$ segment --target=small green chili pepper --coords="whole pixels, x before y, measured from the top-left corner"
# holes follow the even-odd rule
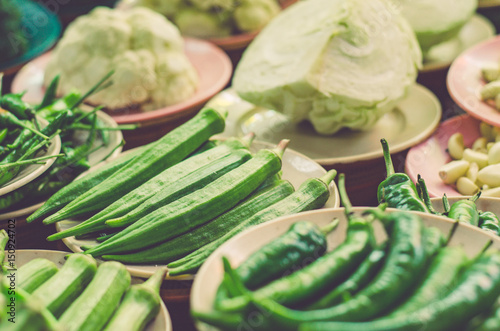
[[[467,223],[478,227],[479,221],[479,213],[476,206],[475,201],[480,197],[481,191],[469,199],[460,200],[452,204],[448,213],[447,216],[460,222]]]
[[[8,128],[5,128],[0,131],[0,143],[1,145],[7,136],[8,134]]]
[[[387,207],[397,208],[397,209],[414,211],[429,212],[429,211],[425,204],[419,198],[416,187],[410,178],[405,173],[395,173],[391,158],[387,141],[381,138],[381,142],[383,149],[384,158],[386,166],[387,178],[379,184],[377,192],[378,203],[387,203]]]
[[[29,125],[25,122],[19,119],[13,114],[6,110],[2,108],[0,108],[0,126],[3,127],[11,127],[15,126],[24,128],[45,139],[47,139],[47,136]]]
[[[21,120],[26,120],[34,118],[34,112],[33,108],[29,104],[22,100],[24,94],[24,93],[13,94],[13,93],[2,96],[0,100],[0,107],[6,110],[11,113],[17,118]]]
[[[36,108],[37,111],[48,106],[52,104],[56,101],[57,88],[59,83],[60,76],[56,75],[52,80],[46,90],[42,101]]]
[[[371,223],[363,217],[355,217],[352,213],[352,207],[345,191],[344,176],[342,173],[339,177],[339,189],[342,203],[345,207],[345,213],[348,220],[348,227],[345,241],[332,251],[319,258],[307,266],[288,275],[274,281],[255,291],[255,298],[270,298],[286,305],[296,305],[310,302],[325,292],[331,290],[337,282],[354,272],[361,263],[371,252],[375,244],[375,240]],[[243,311],[249,303],[246,297],[240,296],[220,302],[219,309],[226,311]]]
[[[500,235],[500,221],[497,215],[492,212],[488,211],[484,212],[480,212],[479,215],[479,220],[478,225],[481,229],[492,232],[493,233],[497,235]]]

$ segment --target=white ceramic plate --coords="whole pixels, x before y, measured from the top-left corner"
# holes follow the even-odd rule
[[[22,170],[13,178],[2,186],[0,188],[0,196],[4,195],[17,189],[27,184],[45,172],[54,162],[56,157],[43,161],[43,164],[33,164],[26,167]],[[51,156],[59,154],[61,147],[61,139],[57,134],[51,141],[50,145],[45,153],[39,153],[35,156]],[[47,126],[47,121],[39,118],[39,122],[42,127]]]
[[[120,130],[111,130],[109,133],[109,144],[97,150],[89,155],[89,162],[91,166],[94,166],[108,156],[112,158],[121,153],[123,147],[118,147],[113,151],[114,148],[119,145],[123,138],[123,136]],[[33,204],[11,211],[0,213],[0,221],[2,221],[30,214],[39,208],[44,202]],[[109,115],[99,110],[97,113],[98,118],[103,122],[103,125],[110,127],[117,127],[116,123]],[[88,135],[88,131],[76,131],[74,138],[77,143],[84,143]],[[102,139],[96,139],[92,147],[95,148],[102,143]],[[59,153],[61,143],[59,138],[59,147],[56,154]],[[49,166],[53,163],[53,159]]]
[[[434,94],[421,85],[413,85],[407,97],[399,103],[396,109],[382,117],[371,130],[363,131],[353,131],[345,129],[332,136],[326,136],[317,134],[309,123],[304,122],[297,125],[293,124],[286,116],[273,110],[258,107],[241,99],[232,89],[224,90],[206,104],[222,111],[227,110],[226,128],[222,135],[227,136],[242,136],[249,132],[255,132],[258,140],[275,143],[285,137],[291,139],[289,147],[313,159],[321,165],[330,165],[348,163],[379,158],[383,156],[380,139],[385,138],[391,147],[391,153],[396,153],[406,149],[424,140],[432,133],[439,123],[441,116],[441,105]]]
[[[283,156],[283,164],[282,168],[283,172],[282,178],[290,181],[296,189],[303,182],[310,177],[320,177],[327,172],[317,163],[301,154],[287,148]],[[158,266],[156,265],[133,265],[125,264],[132,275],[139,277],[148,277],[154,273]],[[73,252],[81,252],[80,246],[90,244],[96,244],[95,240],[78,240],[73,237],[69,237],[62,240]],[[334,208],[340,206],[340,201],[337,188],[333,181],[330,186],[331,195],[324,207]],[[67,221],[57,222],[56,227],[58,233],[73,226],[79,221],[68,220]],[[270,144],[254,141],[251,150],[254,151],[272,146]],[[167,276],[167,279],[182,280],[194,279],[190,274],[183,276],[171,277]]]
[[[475,14],[464,26],[460,31],[456,37],[432,47],[426,55],[424,60],[423,67],[420,71],[422,73],[427,73],[448,68],[456,57],[465,50],[479,43],[492,37],[496,34],[495,28],[489,20],[481,15]]]
[[[69,254],[68,252],[48,250],[17,250],[15,254],[15,263],[18,268],[35,258],[45,258],[55,263],[60,269],[65,261],[65,256]],[[172,326],[170,316],[165,304],[161,301],[160,311],[156,318],[150,322],[144,330],[145,331],[172,331]],[[132,284],[141,283],[142,279],[132,278]]]
[[[298,221],[306,220],[315,223],[321,227],[326,225],[333,219],[337,217],[340,221],[339,226],[328,237],[328,243],[330,251],[344,241],[347,227],[347,223],[343,208],[336,209],[326,209],[301,213],[295,215],[282,217],[273,221],[255,227],[237,235],[213,252],[200,269],[193,283],[190,302],[191,310],[202,312],[211,312],[216,291],[223,277],[222,256],[226,256],[235,268],[251,254],[270,241],[287,231],[292,224]],[[479,253],[489,240],[494,241],[492,246],[500,250],[500,238],[480,230],[476,227],[465,224],[459,224],[448,246],[463,246],[467,254],[472,257]],[[454,224],[453,220],[425,213],[418,213],[422,218],[425,226],[434,226],[440,229],[444,234],[448,234]],[[378,240],[382,240],[386,237],[383,229],[379,222],[374,222],[375,235]],[[197,322],[197,328],[201,331],[218,330],[205,324]],[[356,213],[367,209],[365,207],[353,208]]]

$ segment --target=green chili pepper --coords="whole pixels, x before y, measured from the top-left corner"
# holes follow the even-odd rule
[[[405,173],[395,173],[390,154],[387,142],[385,139],[381,139],[381,142],[383,149],[384,158],[386,166],[387,178],[379,184],[377,192],[378,203],[387,203],[387,207],[397,208],[397,209],[414,211],[429,212],[425,204],[419,198],[416,187],[410,178]]]
[[[0,131],[0,143],[1,145],[7,136],[8,134],[8,128],[5,128]]]
[[[500,221],[498,217],[493,212],[487,211],[485,212],[480,212],[479,215],[479,219],[478,226],[482,229],[493,233],[497,235],[500,235]]]
[[[480,255],[461,275],[457,283],[443,298],[428,303],[422,308],[400,316],[390,317],[384,317],[374,321],[353,323],[339,322],[307,323],[299,327],[299,331],[410,331],[461,330],[474,316],[478,315],[493,306],[500,294],[500,253],[496,251],[491,251]]]
[[[447,216],[458,221],[476,226],[478,226],[479,222],[479,213],[476,206],[475,201],[480,197],[481,191],[469,199],[460,200],[452,204],[448,213]]]
[[[285,277],[278,279],[255,291],[255,298],[269,298],[285,305],[300,305],[312,301],[326,291],[333,289],[337,283],[352,273],[371,252],[375,244],[375,240],[371,223],[363,217],[355,217],[352,213],[351,205],[346,193],[343,174],[339,175],[339,189],[342,203],[345,207],[345,213],[348,220],[348,227],[345,241],[332,251],[319,258],[307,266]],[[219,309],[226,311],[243,311],[249,303],[247,297],[240,296],[220,302]]]
[[[373,251],[370,254],[362,263],[358,269],[345,281],[314,303],[306,307],[306,310],[320,309],[334,306],[335,305],[340,304],[349,300],[358,292],[367,285],[380,270],[387,257],[387,242],[384,242]]]
[[[46,90],[42,101],[42,102],[34,109],[39,110],[48,106],[52,104],[56,101],[57,88],[59,83],[60,77],[60,75],[56,75],[52,80]]]
[[[25,122],[19,119],[13,114],[1,108],[0,109],[0,126],[3,127],[8,127],[17,126],[29,130],[35,134],[47,140],[47,136],[29,125]]]
[[[33,135],[32,131],[29,129],[23,129],[18,135],[16,139],[10,144],[6,145],[6,147],[12,150],[13,149],[18,148],[22,144],[32,137]]]
[[[26,120],[34,118],[34,111],[30,105],[22,100],[24,94],[25,93],[11,94],[6,94],[0,98],[0,107],[9,112],[16,118],[20,120]]]
[[[430,198],[427,187],[423,178],[419,175],[418,174],[417,182],[416,186],[418,194],[421,200],[423,201],[430,213],[437,215],[443,215],[443,214],[435,210],[430,199]]]
[[[299,324],[309,322],[338,320],[343,321],[355,321],[371,319],[376,317],[390,309],[410,291],[417,282],[424,268],[427,261],[422,238],[422,221],[418,215],[406,212],[395,212],[387,214],[375,209],[366,211],[382,221],[390,239],[387,261],[371,283],[348,301],[332,307],[318,310],[303,311],[295,310],[285,307],[274,300],[269,296],[256,296],[256,292],[247,294],[253,304],[261,311],[267,313],[274,326],[280,330],[297,330]]]

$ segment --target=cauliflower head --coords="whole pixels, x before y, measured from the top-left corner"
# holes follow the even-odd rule
[[[195,93],[199,82],[197,72],[183,52],[183,40],[177,27],[160,14],[144,7],[137,7],[127,11],[121,11],[104,7],[98,7],[87,15],[79,17],[69,25],[62,38],[53,51],[44,76],[45,85],[49,83],[55,75],[60,75],[59,93],[64,94],[75,88],[85,92],[111,70],[114,70],[111,86],[89,97],[87,101],[93,104],[105,105],[109,110],[133,107],[148,110],[156,109],[183,101]]]
[[[244,53],[235,71],[232,84],[236,92],[244,99],[258,106],[269,108],[283,113],[296,123],[308,120],[319,134],[332,134],[345,127],[353,129],[369,129],[386,113],[393,109],[399,100],[405,96],[409,88],[415,81],[422,62],[422,55],[415,35],[408,23],[387,0],[309,0],[298,2],[278,14],[257,36]]]

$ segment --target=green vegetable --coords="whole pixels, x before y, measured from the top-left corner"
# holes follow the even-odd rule
[[[69,203],[77,198],[82,194],[98,184],[120,169],[138,155],[142,153],[149,145],[147,146],[143,146],[121,155],[117,158],[104,164],[98,168],[81,178],[76,180],[65,186],[60,190],[49,198],[41,207],[28,217],[26,221],[30,222],[39,219],[62,208]]]
[[[102,329],[118,306],[123,295],[130,285],[131,277],[129,273],[123,264],[116,262],[105,262],[98,266],[95,276],[85,289],[71,305],[66,310],[59,319],[59,323],[68,331],[93,331]]]
[[[421,52],[413,31],[405,19],[396,9],[396,5],[384,0],[309,0],[297,2],[282,11],[269,22],[246,49],[235,71],[232,85],[239,96],[253,104],[283,113],[294,123],[310,121],[316,131],[322,134],[332,134],[344,127],[355,129],[367,129],[373,127],[382,116],[393,109],[406,94],[409,87],[415,82],[422,59]],[[366,22],[379,22],[384,26],[372,27]],[[244,2],[258,2],[250,0]]]
[[[82,293],[84,289],[91,280],[96,272],[97,266],[96,261],[90,256],[82,254],[71,254],[68,258],[63,266],[54,276],[50,278],[40,286],[32,293],[32,297],[36,300],[40,301],[56,318],[60,317],[66,308]]]
[[[369,283],[372,279],[374,275],[377,275],[386,259],[387,253],[387,242],[384,242],[371,252],[368,256],[357,269],[349,278],[329,292],[307,307],[307,310],[321,309],[333,306],[349,300]]]
[[[227,142],[204,153],[189,158],[161,172],[136,188],[119,198],[114,202],[85,221],[64,231],[59,232],[48,237],[49,241],[61,239],[73,235],[77,235],[107,229],[114,223],[106,224],[108,220],[125,216],[129,213],[141,213],[143,208],[151,211],[194,191],[224,174],[250,157],[250,153],[241,151],[228,158],[224,158],[239,149],[247,149],[247,144],[237,140],[228,140]],[[122,227],[129,224],[119,224],[114,227]],[[156,205],[152,205],[150,202],[157,201]],[[136,214],[130,214],[130,219]]]
[[[479,213],[476,206],[475,202],[480,196],[481,192],[478,192],[477,194],[469,199],[465,199],[457,201],[451,205],[450,209],[447,215],[450,218],[458,221],[476,226],[478,226],[479,222]]]
[[[293,193],[294,189],[291,183],[281,179],[276,185],[254,194],[242,201],[232,209],[212,220],[186,233],[159,244],[134,253],[118,255],[102,255],[103,259],[120,261],[126,263],[168,263],[184,256],[206,245],[219,238],[236,226],[242,221],[269,206],[277,202]]]
[[[425,331],[448,330],[458,330],[474,317],[490,308],[500,295],[500,253],[496,251],[490,251],[477,258],[460,276],[457,284],[442,298],[436,301],[430,302],[422,308],[407,314],[395,317],[384,317],[375,321],[352,323],[340,322],[308,323],[299,327],[299,331],[329,331],[333,330],[344,331]]]
[[[144,329],[145,325],[157,315],[160,309],[161,299],[159,293],[161,285],[165,277],[167,270],[166,268],[160,268],[144,283],[132,285],[126,293],[118,309],[104,329],[106,331],[113,331],[117,330],[124,331],[140,331]]]
[[[43,258],[36,258],[31,260],[18,269],[17,275],[19,280],[17,285],[28,293],[31,293],[51,277],[58,271],[58,267],[51,261],[47,259]]]
[[[348,228],[345,241],[332,251],[320,257],[307,266],[288,275],[272,282],[258,289],[254,293],[255,298],[267,298],[288,306],[300,304],[310,301],[323,293],[332,289],[336,283],[352,273],[370,253],[374,245],[375,240],[371,223],[363,218],[353,216],[351,206],[345,191],[344,176],[339,174],[339,187],[342,202],[345,207],[345,213],[348,220]],[[248,304],[248,298],[244,296],[234,297],[219,303],[218,308],[223,311],[242,311]]]
[[[430,303],[441,298],[447,294],[447,289],[452,290],[452,286],[467,263],[468,259],[462,247],[457,246],[455,247],[444,247],[433,260],[427,272],[423,275],[421,283],[411,295],[401,304],[397,306],[395,310],[390,313],[389,316],[404,316],[424,307]]]
[[[500,235],[500,221],[498,217],[494,213],[487,211],[483,212],[480,212],[479,215],[478,225],[481,229],[492,232],[493,234]]]
[[[323,207],[330,195],[329,190],[329,184],[335,177],[337,173],[336,170],[331,170],[320,178],[311,178],[302,183],[296,192],[262,210],[250,217],[244,220],[238,225],[218,239],[207,245],[202,247],[181,259],[168,264],[170,276],[189,273],[197,270],[213,251],[232,237],[250,227],[256,225],[266,222],[281,216],[292,214]]]
[[[377,192],[377,198],[379,203],[387,203],[387,207],[397,208],[397,209],[414,211],[429,212],[425,204],[420,200],[414,182],[404,173],[395,173],[391,158],[387,141],[381,138],[381,142],[383,149],[384,158],[386,166],[387,178],[379,184]]]
[[[275,150],[261,149],[253,158],[202,188],[160,208],[139,220],[108,240],[84,253],[99,256],[104,254],[126,252],[150,246],[175,237],[207,222],[231,208],[246,197],[268,178],[280,171],[281,167],[281,157],[289,140],[283,140]]]
[[[218,112],[208,107],[199,112],[196,116],[170,132],[158,140],[131,162],[127,163],[123,168],[89,190],[54,214],[44,220],[49,223],[101,209],[115,201],[120,197],[151,178],[163,170],[179,162],[201,145],[211,136],[222,131],[224,127],[224,120]]]

